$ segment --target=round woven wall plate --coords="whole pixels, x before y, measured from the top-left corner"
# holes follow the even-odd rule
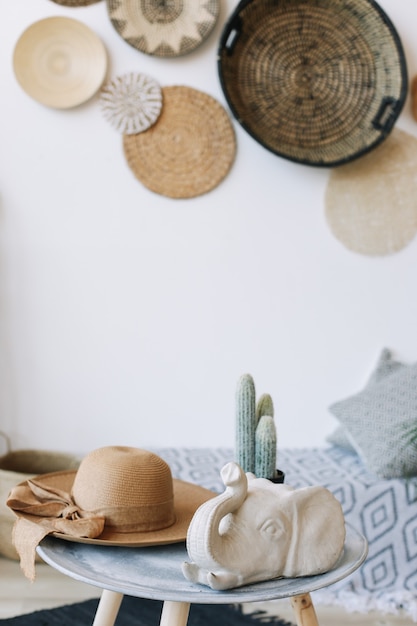
[[[147,131],[137,134],[123,136],[124,151],[127,162],[137,179],[153,192],[173,198],[191,198],[208,192],[218,185],[228,173],[235,159],[236,145],[234,129],[228,114],[222,105],[210,95],[190,87],[178,86],[170,86],[162,89],[163,99],[162,111],[156,123]]]
[[[386,256],[400,251],[414,239],[417,233],[417,179],[415,173],[417,169],[417,138],[396,127],[386,141],[371,154],[365,155],[362,159],[334,169],[329,177],[325,198],[325,213],[328,225],[336,238],[349,250],[367,256]]]
[[[131,72],[117,77],[103,86],[100,93],[100,105],[104,116],[117,131],[123,134],[135,134],[148,129],[159,117],[162,107],[162,92],[158,83],[152,78],[144,74]]]
[[[15,46],[13,58],[13,67],[17,81],[26,93],[35,100],[42,104],[53,108],[64,109],[78,106],[92,97],[99,89],[104,81],[107,69],[107,54],[104,45],[98,36],[87,26],[77,20],[65,17],[49,17],[34,23],[23,32]]]
[[[403,49],[397,33],[389,18],[373,0],[242,0],[226,24],[220,40],[218,63],[220,82],[227,101],[235,117],[245,130],[263,146],[278,155],[300,163],[319,166],[332,166],[347,162],[369,151],[387,137],[402,109],[407,93],[407,71]]]
[[[115,29],[126,42],[141,52],[151,55],[162,57],[176,57],[190,53],[201,44],[209,36],[217,21],[219,13],[219,0],[171,0],[165,3],[158,0],[106,0],[109,17]]]

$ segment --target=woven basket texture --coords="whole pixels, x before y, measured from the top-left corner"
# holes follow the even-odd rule
[[[117,77],[105,84],[101,90],[99,101],[103,115],[116,130],[122,134],[135,134],[148,129],[159,117],[162,107],[162,93],[160,85],[152,77],[139,73],[131,72]]]
[[[219,0],[172,0],[168,2],[162,2],[158,0],[106,0],[108,15],[115,29],[127,43],[143,53],[160,57],[175,57],[185,55],[193,51],[205,41],[212,31],[218,19],[219,13]]]
[[[389,134],[403,106],[407,92],[407,73],[404,53],[398,34],[388,17],[373,0],[242,0],[226,24],[220,40],[218,64],[221,85],[232,112],[246,131],[264,147],[281,156],[304,164],[329,166],[344,163],[372,149]]]
[[[162,89],[163,99],[162,111],[157,121],[151,128],[144,132],[123,137],[124,152],[128,164],[137,178],[148,188],[156,193],[173,198],[191,198],[208,192],[218,185],[228,173],[234,161],[236,152],[236,141],[234,129],[228,113],[220,103],[210,95],[190,87],[178,86],[170,86]]]

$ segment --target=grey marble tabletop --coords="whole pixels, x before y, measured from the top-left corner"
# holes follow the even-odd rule
[[[188,559],[185,543],[140,548],[94,545],[69,541],[50,536],[45,538],[37,549],[38,553],[44,561],[59,571],[75,579],[100,588],[132,596],[165,601],[168,600],[193,603],[220,604],[263,601],[305,594],[330,585],[348,576],[362,564],[367,554],[367,543],[364,537],[349,525],[346,525],[346,538],[344,550],[336,566],[330,571],[321,575],[287,579],[274,579],[224,591],[215,591],[208,587],[187,581],[183,575],[181,567],[182,563]]]

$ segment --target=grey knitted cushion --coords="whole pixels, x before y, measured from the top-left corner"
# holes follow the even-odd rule
[[[349,442],[364,461],[370,471],[383,478],[390,478],[417,475],[417,364],[407,365],[392,360],[389,351],[383,351],[376,369],[364,390],[352,396],[331,405],[329,410],[341,423]]]
[[[384,348],[381,352],[375,367],[368,380],[367,387],[379,382],[387,376],[401,368],[406,366],[405,364],[392,358],[392,353],[388,348]],[[340,425],[325,438],[328,442],[350,451],[355,451],[355,447],[353,446],[344,426]],[[332,411],[332,407],[330,407],[329,411]]]

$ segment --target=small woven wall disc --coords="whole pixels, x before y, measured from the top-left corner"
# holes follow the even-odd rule
[[[143,53],[161,57],[176,57],[190,53],[206,39],[212,31],[217,21],[219,13],[219,0],[172,0],[168,1],[154,0],[106,0],[109,17],[114,28],[127,43]]]
[[[128,164],[137,178],[148,188],[156,193],[173,198],[191,198],[206,193],[218,185],[228,173],[234,161],[236,152],[236,142],[234,130],[230,118],[222,105],[210,95],[190,87],[178,86],[170,86],[162,89],[163,101],[162,111],[156,123],[147,131],[132,135],[124,135],[123,140],[124,153]]]
[[[241,0],[224,29],[220,41],[218,63],[220,81],[227,101],[235,117],[246,131],[263,146],[278,155],[307,165],[332,166],[347,162],[369,151],[383,140],[391,130],[404,104],[408,88],[405,57],[398,35],[388,17],[373,0]]]
[[[395,128],[386,141],[372,152],[361,159],[332,170],[327,187],[325,199],[326,218],[333,234],[345,247],[360,254],[374,256],[389,255],[402,249],[414,238],[417,232],[417,137]]]
[[[98,2],[102,0],[50,0],[59,5],[61,5],[71,7],[76,7],[87,6]]]
[[[99,102],[104,116],[117,131],[123,134],[135,134],[148,129],[159,117],[162,107],[162,92],[158,83],[151,77],[144,74],[131,72],[117,77],[105,84],[101,89]]]

